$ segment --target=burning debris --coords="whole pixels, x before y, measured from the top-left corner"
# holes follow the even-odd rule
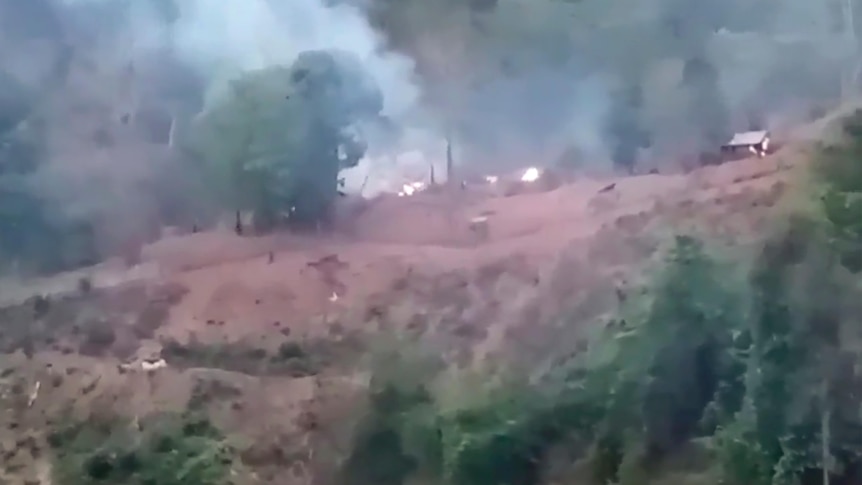
[[[746,151],[760,158],[764,157],[769,153],[770,143],[770,135],[768,131],[751,131],[735,134],[730,141],[721,147],[722,152],[736,155],[742,151]]]
[[[475,180],[470,185],[478,183],[481,184],[495,185],[499,183],[523,182],[528,183],[535,182],[540,179],[543,174],[541,170],[536,167],[529,167],[516,176],[510,175],[499,176],[501,175],[486,175],[482,177],[481,181]]]
[[[538,168],[534,167],[528,167],[525,171],[520,178],[521,182],[525,182],[529,183],[537,181],[542,176],[541,172]]]
[[[519,192],[524,190],[551,189],[556,187],[544,187],[549,180],[552,186],[555,179],[551,173],[537,167],[528,167],[513,173],[489,175],[467,174],[461,178],[459,184],[462,189],[470,189],[486,190],[494,186],[494,191]],[[397,193],[397,197],[406,197],[413,196],[419,193],[433,189],[434,183],[429,183],[425,181],[416,181],[403,184]],[[533,189],[527,189],[526,186],[533,186]]]
[[[427,184],[423,182],[411,182],[403,185],[401,190],[397,193],[399,197],[411,196],[417,193],[422,191],[427,188]]]

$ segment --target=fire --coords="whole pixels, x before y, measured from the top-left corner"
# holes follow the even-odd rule
[[[758,145],[751,145],[748,147],[750,152],[760,158],[764,157],[768,152],[768,148],[771,140],[767,137]]]
[[[538,168],[534,167],[529,167],[531,168],[526,169],[521,178],[521,182],[534,182],[539,179],[541,174]]]
[[[420,191],[424,189],[427,185],[423,182],[413,182],[411,183],[403,184],[401,191],[398,192],[398,197],[411,196]]]

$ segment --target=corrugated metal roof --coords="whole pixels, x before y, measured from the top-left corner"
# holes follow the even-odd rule
[[[749,131],[751,132],[736,133],[733,137],[727,144],[729,146],[738,146],[757,145],[769,137],[768,131]]]

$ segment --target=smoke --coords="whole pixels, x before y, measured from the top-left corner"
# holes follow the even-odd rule
[[[162,48],[169,43],[184,62],[215,80],[236,76],[238,72],[278,65],[289,65],[303,50],[336,49],[356,54],[386,94],[384,114],[398,118],[414,105],[418,97],[418,90],[413,80],[413,63],[408,57],[388,52],[381,48],[381,38],[370,26],[360,10],[348,4],[328,6],[319,0],[189,0],[175,3],[178,11],[165,14],[165,2],[155,0],[148,2],[132,2],[127,13],[129,45],[125,47],[132,58]],[[68,7],[108,7],[126,4],[123,0],[62,0]]]
[[[333,49],[354,54],[384,94],[382,115],[391,123],[391,130],[363,127],[370,145],[369,157],[353,175],[347,173],[348,191],[356,191],[368,176],[374,179],[370,185],[387,187],[403,177],[405,171],[396,152],[418,152],[427,160],[434,150],[427,141],[415,142],[416,136],[392,137],[392,133],[403,133],[417,130],[409,127],[419,110],[420,90],[414,77],[414,64],[411,58],[385,49],[380,34],[372,29],[363,11],[349,4],[326,5],[322,0],[188,0],[175,3],[177,11],[165,9],[171,3],[158,0],[132,2],[120,20],[118,12],[128,3],[120,0],[63,0],[80,25],[90,25],[89,31],[107,30],[110,26],[93,24],[111,13],[114,23],[124,25],[124,32],[107,34],[109,55],[103,54],[104,58],[113,57],[116,66],[147,59],[166,51],[167,46],[180,62],[196,71],[207,83],[205,104],[221,96],[227,82],[245,71],[290,64],[304,51]]]
[[[527,3],[508,0],[500,0],[475,6],[470,2],[450,2],[443,6],[430,2],[407,1],[399,3],[373,2],[368,11],[375,25],[385,35],[389,46],[414,58],[421,75],[424,113],[432,118],[429,131],[439,139],[448,134],[452,138],[455,167],[465,177],[508,172],[528,166],[556,165],[564,156],[574,155],[580,162],[604,166],[608,157],[602,127],[610,106],[609,86],[613,77],[595,68],[580,51],[572,48],[570,3],[562,2]],[[430,163],[441,167],[445,158],[445,148],[437,148]],[[443,170],[435,170],[438,181]]]
[[[489,172],[498,171],[506,172],[526,166],[541,166],[555,164],[564,152],[574,150],[582,158],[597,164],[606,158],[605,138],[601,131],[602,121],[607,115],[609,107],[608,79],[601,76],[585,76],[574,63],[569,65],[536,69],[515,77],[494,79],[469,94],[462,117],[465,162]]]
[[[58,0],[66,4],[76,21],[94,31],[110,29],[110,22],[125,29],[122,36],[105,35],[119,63],[171,46],[183,63],[194,67],[209,84],[210,96],[217,96],[224,81],[245,70],[290,64],[301,51],[332,48],[356,54],[384,93],[384,112],[401,137],[372,130],[369,157],[348,178],[352,188],[367,178],[388,179],[375,185],[386,186],[419,170],[399,168],[398,158],[415,160],[407,164],[433,166],[437,180],[445,179],[445,135],[453,137],[456,167],[484,172],[555,163],[564,154],[576,153],[583,165],[605,165],[616,142],[606,129],[617,87],[628,79],[644,82],[644,107],[631,115],[654,139],[652,151],[660,157],[671,157],[679,139],[700,124],[709,125],[709,114],[696,108],[682,88],[679,73],[667,75],[665,67],[685,63],[695,50],[709,60],[718,72],[720,94],[731,113],[727,130],[747,130],[749,117],[769,119],[792,101],[813,93],[816,98],[832,96],[836,67],[811,63],[826,56],[798,57],[779,40],[789,28],[813,52],[833,51],[836,37],[817,30],[799,31],[797,23],[812,14],[811,8],[797,13],[798,3],[769,10],[769,23],[753,13],[753,8],[702,0],[697,4],[711,12],[669,0],[649,1],[630,11],[601,6],[597,0],[578,2],[522,2],[501,0],[479,13],[470,11],[469,1],[447,5],[431,2],[342,1],[330,6],[319,0],[188,0],[177,3],[179,10],[172,15],[164,1]],[[122,22],[107,14],[123,5],[132,5]]]
[[[723,137],[757,124],[769,128],[803,122],[811,105],[826,102],[835,105],[842,66],[858,46],[848,46],[839,21],[834,27],[828,6],[795,1],[778,4],[769,1],[649,0],[642,2],[553,2],[526,2],[498,0],[492,9],[476,13],[464,2],[453,2],[444,7],[436,3],[405,0],[401,2],[372,2],[377,8],[369,10],[392,46],[415,57],[431,100],[426,105],[456,134],[456,164],[490,170],[554,163],[558,155],[572,149],[580,154],[582,166],[605,165],[608,153],[621,144],[638,146],[640,159],[650,165],[675,165],[692,150],[716,150]],[[628,112],[629,139],[608,129],[617,90],[631,84],[643,85],[644,102]],[[699,83],[686,82],[686,64],[706,64],[717,74]]]
[[[515,75],[493,72],[477,83],[467,82],[457,73],[418,80],[413,53],[393,50],[386,33],[371,27],[366,8],[343,2],[328,6],[321,0],[189,0],[176,3],[179,7],[175,20],[168,17],[158,0],[134,3],[126,18],[126,45],[111,45],[118,60],[140,58],[169,45],[184,64],[191,66],[209,82],[208,99],[219,96],[226,82],[242,71],[290,64],[300,52],[321,49],[336,49],[356,54],[384,94],[383,115],[389,119],[399,136],[395,138],[377,130],[366,130],[370,143],[369,157],[346,175],[348,191],[358,190],[362,184],[371,187],[399,186],[403,178],[429,178],[433,165],[436,180],[445,181],[446,133],[452,133],[456,165],[462,171],[492,172],[553,163],[565,152],[573,150],[592,161],[606,159],[601,126],[609,105],[605,80],[586,71],[578,58],[540,62],[547,44],[536,35],[556,16],[550,10],[524,24],[523,12],[507,7],[497,11],[507,22],[499,36],[510,35],[509,27],[519,25],[512,38],[525,41],[527,45],[517,45],[505,59],[490,59],[483,63],[524,63],[538,67],[521,70]],[[459,44],[470,50],[475,27],[461,17],[456,29],[445,29],[412,39],[435,53],[436,71],[445,73],[453,59],[475,60],[458,51]],[[119,5],[119,0],[63,0],[72,9],[88,13],[88,23],[99,17],[92,8]],[[472,77],[478,65],[459,66],[459,72]],[[559,21],[553,34],[560,43],[566,29]],[[448,99],[434,98],[434,92],[442,89],[451,94]]]
[[[465,178],[557,163],[561,159],[578,168],[607,167],[610,155],[627,145],[626,156],[657,166],[687,152],[686,144],[708,132],[715,134],[699,145],[709,148],[726,132],[747,130],[754,123],[769,128],[797,119],[816,102],[833,102],[845,86],[858,91],[860,48],[846,31],[848,23],[814,2],[754,0],[535,1],[311,0],[0,0],[0,84],[11,86],[0,100],[8,109],[6,127],[25,126],[50,174],[39,173],[41,194],[59,201],[60,211],[118,234],[132,233],[148,219],[156,226],[166,220],[166,199],[179,193],[193,194],[173,202],[172,209],[207,204],[208,186],[196,192],[171,187],[188,178],[179,175],[178,153],[142,137],[142,122],[130,129],[128,113],[150,109],[147,119],[173,131],[177,111],[191,116],[243,71],[290,64],[303,51],[331,49],[355,54],[381,89],[388,128],[360,126],[370,143],[367,158],[345,175],[348,189],[370,195],[422,179],[446,180],[447,138],[451,140],[456,168]],[[685,72],[700,63],[716,73],[687,84]],[[617,107],[622,93],[637,86],[644,101]],[[607,127],[616,116],[624,118],[615,133]]]
[[[391,186],[420,172],[427,178],[433,164],[437,180],[445,180],[445,135],[452,120],[422,91],[429,86],[419,86],[412,57],[389,48],[382,33],[371,27],[366,11],[346,2],[327,6],[320,0],[190,0],[182,4],[178,20],[170,29],[173,46],[184,61],[207,75],[214,82],[210,90],[217,96],[220,82],[233,76],[239,71],[291,63],[300,52],[321,49],[336,49],[356,54],[384,94],[384,113],[401,135],[396,141],[371,131],[369,158],[347,176],[349,191],[358,187],[354,181],[369,177],[371,186]],[[488,171],[509,170],[527,165],[552,163],[566,150],[574,147],[586,157],[604,158],[599,128],[608,106],[604,84],[595,76],[588,78],[576,59],[572,62],[528,71],[512,77],[497,76],[459,94],[458,132],[454,134],[456,162],[462,169]],[[155,46],[153,32],[166,36],[160,29],[145,29],[146,20],[158,17],[152,12],[138,11],[138,48]],[[440,52],[442,63],[458,53]],[[531,45],[529,50],[521,56],[531,56],[537,47]],[[455,77],[442,83],[461,81]]]
[[[381,38],[371,28],[359,10],[349,5],[326,6],[319,0],[268,1],[264,0],[225,1],[221,0],[194,0],[183,4],[180,18],[175,27],[174,43],[184,59],[204,70],[232,72],[291,63],[301,51],[323,49],[337,49],[355,54],[378,83],[385,94],[384,115],[397,119],[403,116],[417,101],[419,92],[412,78],[413,65],[410,58],[381,50]]]
[[[363,12],[349,4],[326,5],[320,0],[245,0],[241,2],[220,0],[193,0],[183,4],[179,20],[173,27],[173,45],[184,61],[206,74],[212,81],[211,90],[217,97],[221,82],[235,75],[239,71],[258,69],[276,65],[288,65],[303,51],[333,49],[354,54],[384,94],[382,115],[389,120],[399,132],[411,131],[407,127],[418,108],[420,90],[414,78],[414,62],[408,57],[385,49],[380,34],[371,28]],[[429,149],[428,143],[414,144],[414,137],[402,136],[396,142],[373,127],[366,127],[370,152],[359,168],[346,173],[346,190],[357,193],[365,184],[371,187],[390,187],[412,170],[399,161],[399,152],[417,152],[422,159],[430,160],[437,150]]]

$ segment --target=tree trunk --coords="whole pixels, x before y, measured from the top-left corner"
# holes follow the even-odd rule
[[[822,485],[830,485],[830,465],[831,461],[830,450],[830,434],[831,412],[828,401],[828,382],[824,381],[822,385],[821,396],[821,405],[823,406],[821,416],[821,442],[822,480]]]

